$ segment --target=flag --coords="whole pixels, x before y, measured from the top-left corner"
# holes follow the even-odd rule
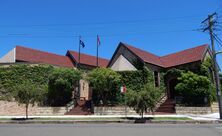
[[[101,44],[99,36],[97,34],[97,45],[99,46]]]
[[[79,43],[82,47],[83,49],[85,46],[85,45],[81,38],[80,39]]]

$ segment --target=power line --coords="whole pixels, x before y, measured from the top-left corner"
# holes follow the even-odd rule
[[[219,49],[221,45],[222,48],[222,40],[218,37],[216,36],[218,35],[213,34],[214,39],[215,39],[220,46],[219,45]]]
[[[221,45],[222,48],[222,43],[215,37],[214,37],[218,44]]]
[[[191,18],[203,18],[200,16],[182,16],[180,17],[176,17],[160,18],[153,18],[137,20],[125,20],[119,21],[103,22],[99,22],[83,23],[78,23],[62,24],[41,24],[25,25],[0,25],[0,27],[48,27],[52,26],[50,27],[65,26],[79,26],[96,25],[105,25],[118,24],[135,23],[143,22],[158,21],[175,20]]]
[[[222,41],[215,33],[213,34],[216,38],[217,39],[222,43]]]
[[[100,37],[112,37],[123,36],[140,35],[147,35],[148,33],[152,33],[148,35],[155,34],[164,34],[169,33],[186,32],[193,32],[197,30],[193,29],[185,29],[187,30],[183,29],[185,30],[178,30],[162,31],[147,31],[132,33],[122,33],[106,34],[100,34]],[[24,34],[10,34],[6,35],[0,36],[0,38],[22,38],[20,37],[25,38],[76,38],[80,36],[78,35],[40,35]],[[93,37],[95,37],[95,35],[91,34],[93,35],[82,35],[82,36],[87,38],[88,36],[88,38]]]

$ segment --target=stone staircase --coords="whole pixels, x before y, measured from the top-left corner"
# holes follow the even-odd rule
[[[156,109],[155,113],[160,113],[164,114],[164,113],[168,114],[169,113],[173,114],[176,113],[175,110],[175,101],[170,99],[166,99],[165,102],[164,102]]]
[[[83,100],[78,100],[76,106],[71,109],[70,109],[64,114],[67,115],[89,115],[93,114],[91,110],[91,101]]]

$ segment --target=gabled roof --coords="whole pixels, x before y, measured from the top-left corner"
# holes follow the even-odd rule
[[[97,66],[97,60],[96,56],[89,55],[81,53],[80,58],[80,63],[84,65],[87,65],[95,67]],[[67,53],[67,54],[69,53],[72,57],[74,60],[74,61],[78,63],[79,53],[74,51],[69,50]],[[107,66],[109,62],[109,61],[108,59],[100,58],[99,59],[99,67],[105,67],[103,68],[107,67]]]
[[[189,63],[198,61],[202,60],[208,48],[208,45],[206,44],[204,45],[203,45],[192,48],[175,53],[164,56],[163,56],[160,58],[165,67],[171,67],[180,65]]]
[[[16,61],[22,61],[26,62],[41,63],[48,64],[57,66],[66,67],[74,67],[74,66],[71,60],[66,56],[59,55],[51,53],[41,51],[33,49],[20,46],[16,46],[16,55],[15,57]]]
[[[163,65],[159,57],[159,56],[153,54],[148,52],[132,46],[128,44],[122,43],[122,44],[136,55],[145,62],[148,63],[149,63],[159,66],[163,67]]]
[[[142,60],[147,63],[153,64],[162,67],[167,68],[172,67],[189,63],[193,62],[200,61],[202,60],[205,54],[208,49],[209,46],[206,44],[192,48],[188,49],[175,53],[160,57],[158,56],[143,50],[137,48],[130,45],[124,43],[120,43],[120,45],[122,45],[126,47],[128,49],[138,57]]]

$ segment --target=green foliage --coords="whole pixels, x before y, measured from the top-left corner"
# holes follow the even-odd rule
[[[47,85],[48,83],[49,76],[53,69],[53,67],[52,66],[44,65],[33,66],[27,65],[12,65],[14,66],[6,67],[0,67],[0,91],[1,99],[8,100],[10,100],[13,96],[13,92],[10,90],[13,90],[12,87],[17,85],[21,83],[25,80],[27,80],[33,84],[40,85]]]
[[[184,97],[183,102],[184,103],[188,105],[199,105],[204,103],[204,100],[205,96],[208,100],[212,101],[212,94],[211,96],[212,89],[212,85],[210,80],[205,76],[198,75],[193,73],[189,71],[187,72],[182,73],[181,77],[178,78],[179,82],[176,86],[175,89],[177,90],[180,95]]]
[[[126,87],[132,90],[137,90],[141,88],[146,84],[149,82],[149,83],[152,82],[154,83],[154,78],[153,74],[149,69],[145,68],[142,69],[144,70],[130,71],[124,71],[118,72],[121,76],[121,83],[125,85],[126,85]]]
[[[72,100],[72,92],[78,84],[78,82],[81,78],[81,74],[78,70],[62,68],[55,68],[49,78],[49,83],[48,100],[48,104],[52,106],[63,106]]]
[[[169,70],[164,74],[164,80],[165,82],[168,81],[169,78],[176,78],[181,76],[181,74],[185,71],[181,70],[175,68],[173,68]]]
[[[212,80],[213,81],[212,77],[213,75],[212,74],[213,70],[212,72],[213,63],[211,58],[207,58],[206,61],[205,59],[201,65],[200,72],[197,74],[204,76],[205,76]]]
[[[14,66],[6,67],[1,67],[0,70],[0,99],[5,100],[11,100],[14,96],[14,92],[13,91],[15,86],[18,86],[25,81],[28,80],[30,84],[34,85],[35,86],[46,86],[44,92],[41,92],[45,95],[41,98],[40,104],[44,105],[48,105],[57,106],[63,105],[70,101],[72,94],[73,89],[74,91],[74,86],[76,83],[80,78],[81,73],[75,70],[71,69],[61,68],[57,68],[47,65],[12,65]]]
[[[119,91],[120,85],[120,75],[116,72],[110,69],[104,68],[99,68],[92,70],[88,75],[87,79],[90,83],[93,88],[93,100],[95,104],[99,104],[101,99],[104,105],[108,104],[112,104],[116,102],[118,97],[120,94],[120,89]]]
[[[45,94],[44,91],[45,93],[46,86],[33,84],[33,83],[27,80],[24,80],[24,81],[18,84],[16,84],[11,88],[13,92],[13,97],[14,95],[15,101],[16,101],[20,104],[25,104],[26,110],[26,118],[28,118],[28,108],[30,104],[34,104],[33,105],[37,102],[41,101],[41,100]]]
[[[122,76],[122,82],[126,85],[128,89],[126,95],[127,104],[129,107],[133,107],[136,111],[138,113],[143,117],[144,112],[151,111],[152,113],[154,109],[156,105],[156,104],[159,100],[165,90],[164,84],[165,83],[161,82],[160,87],[155,87],[153,71],[152,73],[148,68],[144,67],[143,70],[135,71],[130,71],[132,72],[127,71],[121,72],[120,73]],[[160,81],[163,81],[163,74],[160,74],[162,80]]]
[[[139,114],[143,117],[144,112],[150,111],[153,112],[155,107],[161,96],[164,90],[162,89],[164,88],[154,87],[154,84],[150,83],[145,85],[141,89],[136,91],[134,90],[128,90],[128,92],[126,94],[127,105],[134,108],[138,114]]]
[[[10,96],[11,96],[9,92],[8,94],[9,90],[8,92],[3,86],[0,80],[0,100],[9,100]]]

